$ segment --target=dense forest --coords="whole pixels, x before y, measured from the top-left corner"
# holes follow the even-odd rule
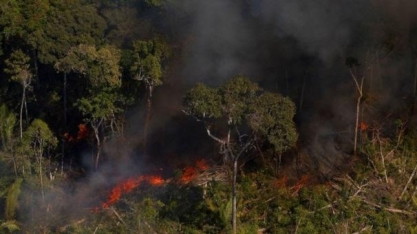
[[[324,233],[417,233],[417,39],[417,2],[409,0],[317,0],[274,0],[0,0],[0,233]]]

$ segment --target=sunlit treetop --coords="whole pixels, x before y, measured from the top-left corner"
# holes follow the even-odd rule
[[[223,85],[217,88],[212,88],[202,84],[198,84],[186,93],[184,100],[185,112],[203,121],[211,121],[216,119],[226,121],[229,126],[248,126],[253,134],[265,138],[274,148],[278,152],[282,152],[294,146],[298,137],[293,119],[295,112],[295,105],[290,99],[279,94],[264,91],[257,84],[252,82],[247,78],[239,76],[230,80]]]

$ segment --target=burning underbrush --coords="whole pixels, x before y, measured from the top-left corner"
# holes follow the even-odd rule
[[[101,210],[106,209],[118,202],[123,196],[142,186],[160,187],[169,184],[174,184],[180,186],[191,184],[192,185],[205,185],[209,181],[220,181],[225,182],[228,177],[226,169],[222,169],[218,167],[209,167],[209,166],[204,159],[198,161],[192,166],[187,166],[171,178],[165,178],[161,175],[155,174],[141,175],[121,180],[109,191],[104,202],[92,209],[93,212],[98,212]]]

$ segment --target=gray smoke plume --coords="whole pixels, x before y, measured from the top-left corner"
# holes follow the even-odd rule
[[[268,58],[264,57],[266,48],[265,43],[269,44],[270,49],[278,43],[289,43],[280,41],[285,38],[292,38],[296,40],[302,53],[317,57],[322,60],[329,63],[345,49],[351,41],[352,31],[356,23],[362,21],[370,15],[370,6],[364,1],[357,0],[353,1],[344,0],[340,1],[322,0],[317,1],[299,0],[292,1],[276,0],[251,0],[247,1],[221,0],[206,1],[202,0],[192,0],[183,5],[190,18],[190,27],[184,31],[192,35],[189,44],[186,49],[184,76],[193,81],[202,81],[214,83],[218,80],[223,80],[238,74],[249,75],[263,73],[260,67],[264,63],[269,63]],[[301,52],[295,50],[284,52],[296,54]],[[290,44],[281,46],[291,48]]]
[[[219,0],[209,1],[199,0],[188,1],[186,10],[191,16],[191,27],[188,32],[191,33],[190,45],[186,49],[186,55],[185,59],[186,66],[184,72],[189,79],[200,81],[204,80],[213,83],[218,83],[219,80],[223,80],[243,71],[242,64],[247,55],[243,52],[252,44],[250,32],[241,12],[241,7],[234,1],[225,1]]]
[[[378,93],[378,107],[397,105],[398,95],[408,95],[412,92],[411,87],[415,60],[409,51],[409,35],[417,20],[417,1],[336,0],[319,0],[315,1],[303,0],[214,0],[210,1],[198,0],[187,0],[182,6],[189,18],[188,24],[181,31],[190,36],[184,48],[184,68],[182,74],[191,85],[197,82],[203,82],[210,85],[219,84],[236,75],[246,75],[268,89],[288,95],[298,104],[301,135],[307,139],[308,152],[315,158],[331,157],[334,151],[327,149],[346,148],[333,146],[338,142],[351,143],[354,126],[356,91],[349,69],[345,64],[345,58],[349,56],[357,58],[362,69],[367,66],[373,67],[366,72],[365,86],[366,92]],[[332,146],[322,147],[324,143]],[[304,132],[310,136],[303,136]]]
[[[311,1],[305,0],[288,1],[284,0],[251,0],[251,11],[254,16],[262,19],[265,23],[269,23],[275,25],[275,29],[274,33],[279,36],[291,36],[297,39],[302,46],[308,52],[316,55],[324,61],[330,61],[344,48],[349,44],[353,25],[364,18],[369,11],[369,6],[367,6],[366,1],[354,0],[342,0],[338,1],[326,0]]]

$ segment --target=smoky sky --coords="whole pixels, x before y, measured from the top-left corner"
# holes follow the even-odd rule
[[[288,35],[296,38],[307,52],[314,54],[326,61],[331,59],[342,49],[348,45],[350,39],[352,27],[357,22],[363,19],[369,12],[369,7],[364,1],[346,0],[332,1],[334,0],[319,0],[315,1],[301,0],[294,1],[276,0],[251,0],[251,13],[263,21],[274,25],[275,29],[274,33],[279,36],[284,36]]]
[[[346,56],[353,56],[357,58],[362,67],[371,66],[367,74],[359,72],[358,76],[366,75],[365,86],[366,91],[377,95],[379,104],[369,103],[382,109],[396,108],[404,101],[403,97],[411,93],[414,76],[415,55],[409,52],[409,35],[417,21],[417,1],[360,0],[212,0],[182,0],[180,8],[188,17],[187,23],[175,27],[186,36],[183,51],[181,75],[189,86],[202,82],[209,85],[220,85],[233,76],[244,75],[259,83],[265,89],[282,93],[292,99],[297,105],[298,128],[301,138],[306,138],[309,153],[316,158],[329,156],[336,147],[333,142],[344,142],[344,146],[351,143],[355,118],[355,102],[358,94],[345,61]],[[331,147],[319,147],[330,143]]]
[[[369,2],[356,0],[342,0],[338,1],[326,0],[311,1],[305,0],[286,1],[282,0],[250,0],[246,1],[224,0],[205,1],[201,0],[190,0],[185,5],[185,11],[190,15],[191,21],[190,27],[186,31],[192,36],[189,44],[186,49],[184,76],[191,81],[204,81],[210,83],[215,83],[239,74],[251,76],[255,76],[263,73],[262,66],[266,59],[264,50],[272,50],[278,46],[289,48],[293,45],[276,45],[280,43],[287,43],[281,40],[291,38],[297,43],[297,48],[292,51],[276,51],[283,53],[280,57],[286,56],[290,53],[298,55],[306,55],[316,57],[326,63],[330,63],[341,54],[351,41],[353,29],[357,23],[369,18],[372,11]]]
[[[408,33],[415,22],[417,12],[416,3],[395,4],[390,1],[364,0],[319,0],[315,1],[299,0],[185,0],[181,1],[169,1],[168,11],[164,13],[161,25],[163,33],[172,35],[178,45],[174,60],[170,62],[164,85],[157,88],[153,100],[152,120],[149,126],[149,153],[157,155],[168,155],[173,152],[193,155],[199,148],[201,156],[208,150],[201,146],[211,140],[205,138],[203,126],[189,124],[194,119],[187,119],[181,111],[184,92],[198,82],[213,86],[222,84],[228,79],[237,75],[245,75],[269,91],[280,92],[294,101],[297,107],[296,120],[300,137],[311,145],[330,144],[329,142],[351,142],[355,118],[356,92],[354,84],[344,60],[345,56],[356,56],[361,64],[367,64],[363,60],[375,40],[383,41],[386,35],[379,32],[393,30],[394,35],[401,35],[402,39],[393,39],[406,41]],[[378,63],[373,64],[372,77],[366,79],[365,86],[373,89],[380,102],[387,106],[398,106],[404,95],[393,98],[399,92],[410,93],[410,79],[414,78],[412,57],[401,55],[397,58],[384,59],[381,52]],[[129,122],[135,130],[133,135],[141,140],[143,124],[139,116],[143,117],[143,113],[135,113]],[[322,147],[319,153],[333,147]],[[203,137],[201,141],[192,141],[199,136]],[[336,135],[343,139],[334,139]],[[371,28],[376,31],[365,31]],[[319,137],[325,137],[325,142]],[[383,25],[381,30],[378,25]]]

